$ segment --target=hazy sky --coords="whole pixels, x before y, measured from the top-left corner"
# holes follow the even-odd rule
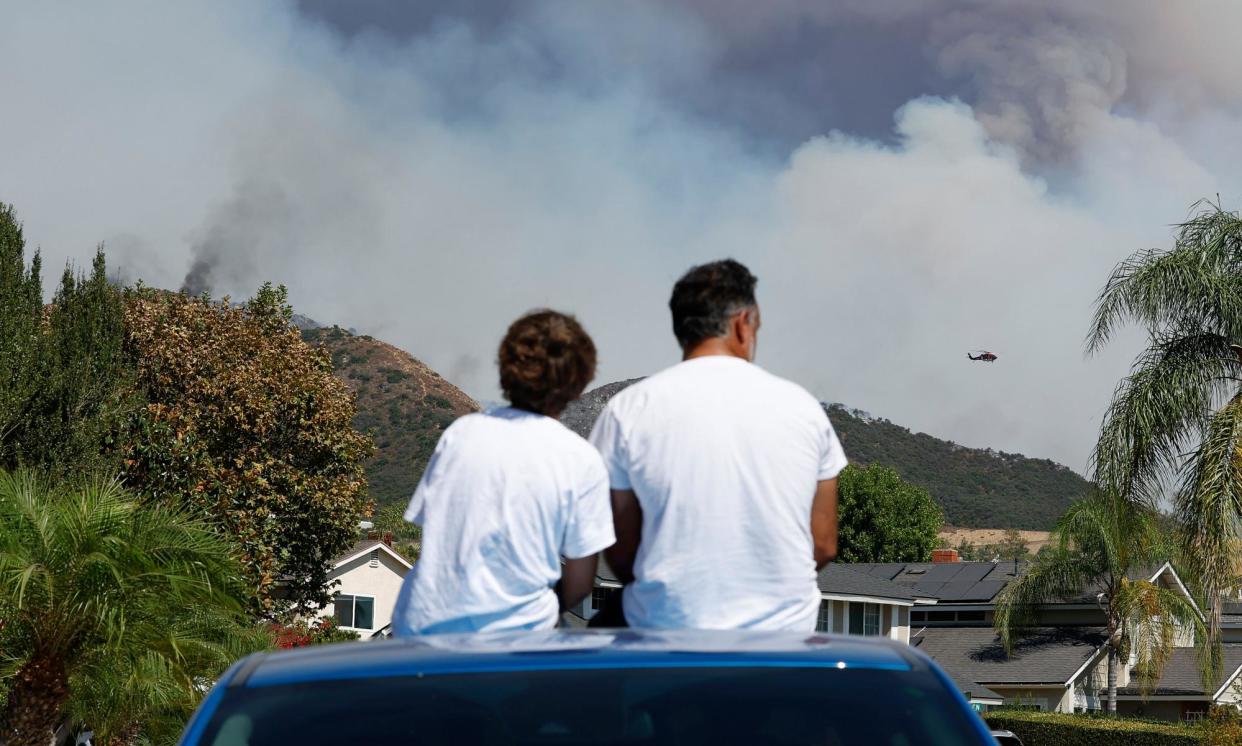
[[[509,320],[531,307],[550,306],[578,313],[602,351],[599,383],[651,373],[677,359],[665,304],[673,280],[692,263],[732,255],[756,270],[764,313],[759,362],[818,394],[964,444],[1050,457],[1082,470],[1110,392],[1138,347],[1135,334],[1092,361],[1081,353],[1092,301],[1114,264],[1135,249],[1165,245],[1196,199],[1218,196],[1231,210],[1242,202],[1242,79],[1228,29],[1242,24],[1242,4],[1227,2],[942,0],[571,2],[394,1],[33,3],[0,0],[0,200],[13,203],[51,266],[84,261],[100,240],[125,277],[178,289],[190,269],[217,294],[249,295],[263,279],[286,283],[297,310],[321,321],[355,327],[405,348],[481,399],[495,398],[494,347]],[[964,353],[982,347],[1001,354],[997,364],[970,364]]]

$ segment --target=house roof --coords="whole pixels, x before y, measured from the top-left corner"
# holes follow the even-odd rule
[[[957,627],[953,628],[925,628],[912,637],[911,643],[965,681],[982,683],[989,686],[1021,684],[1050,684],[1065,685],[1096,653],[1107,637],[1103,629],[1091,627],[1059,628],[1034,628],[1014,643],[1012,656],[1006,654],[994,630],[986,627]]]
[[[1015,578],[1015,562],[898,563],[863,563],[849,565],[853,569],[871,576],[908,587],[920,597],[935,598],[947,603],[990,603],[1005,585]],[[1025,571],[1028,563],[1016,563],[1018,575]]]
[[[351,547],[331,560],[333,567],[337,568],[352,561],[362,555],[378,549],[385,552],[394,558],[407,569],[412,568],[412,563],[381,540],[364,540],[356,543]]]
[[[1226,603],[1222,605],[1221,623],[1224,626],[1242,627],[1242,603]]]
[[[1164,696],[1205,696],[1203,684],[1198,662],[1198,652],[1196,648],[1175,648],[1163,671],[1161,678],[1149,695]],[[1206,694],[1214,694],[1225,684],[1229,683],[1237,676],[1242,665],[1242,644],[1223,644],[1222,649],[1222,665],[1210,692]],[[1119,695],[1138,696],[1142,694],[1139,686],[1133,680],[1130,685],[1118,691]]]
[[[969,701],[980,700],[993,701],[997,703],[1003,703],[1004,697],[998,693],[951,670],[944,669],[946,674],[950,677],[963,695]]]
[[[1026,573],[1032,563],[1024,561],[1012,561],[978,561],[935,563],[862,563],[849,565],[852,569],[911,588],[921,597],[937,598],[940,603],[960,603],[983,604],[993,603],[998,593],[1010,582]],[[1129,580],[1149,580],[1165,570],[1167,563],[1154,567],[1133,568],[1126,574]],[[1099,589],[1092,586],[1084,588],[1076,597],[1063,599],[1063,603],[1095,603]]]
[[[819,571],[817,579],[819,590],[824,594],[833,595],[858,596],[912,602],[917,598],[922,599],[933,598],[917,592],[908,586],[903,585],[856,570],[854,566],[831,563]]]

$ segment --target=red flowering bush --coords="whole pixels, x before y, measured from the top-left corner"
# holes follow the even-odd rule
[[[327,616],[309,623],[303,620],[288,624],[273,623],[268,627],[278,648],[288,649],[318,644],[356,640],[360,639],[358,633],[340,628],[336,620]]]

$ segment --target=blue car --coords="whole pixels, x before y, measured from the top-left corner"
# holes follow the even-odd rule
[[[926,657],[904,644],[858,637],[747,632],[596,630],[429,636],[422,639],[343,644],[251,656],[232,667],[212,690],[181,736],[182,746],[304,746],[308,744],[416,744],[433,746],[582,744],[605,745],[777,744],[839,746],[994,746],[995,741],[944,673]]]

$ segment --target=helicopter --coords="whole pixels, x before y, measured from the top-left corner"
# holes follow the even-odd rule
[[[969,359],[973,361],[994,362],[998,359],[998,355],[992,352],[984,350],[979,350],[974,353],[968,352],[967,355]]]

